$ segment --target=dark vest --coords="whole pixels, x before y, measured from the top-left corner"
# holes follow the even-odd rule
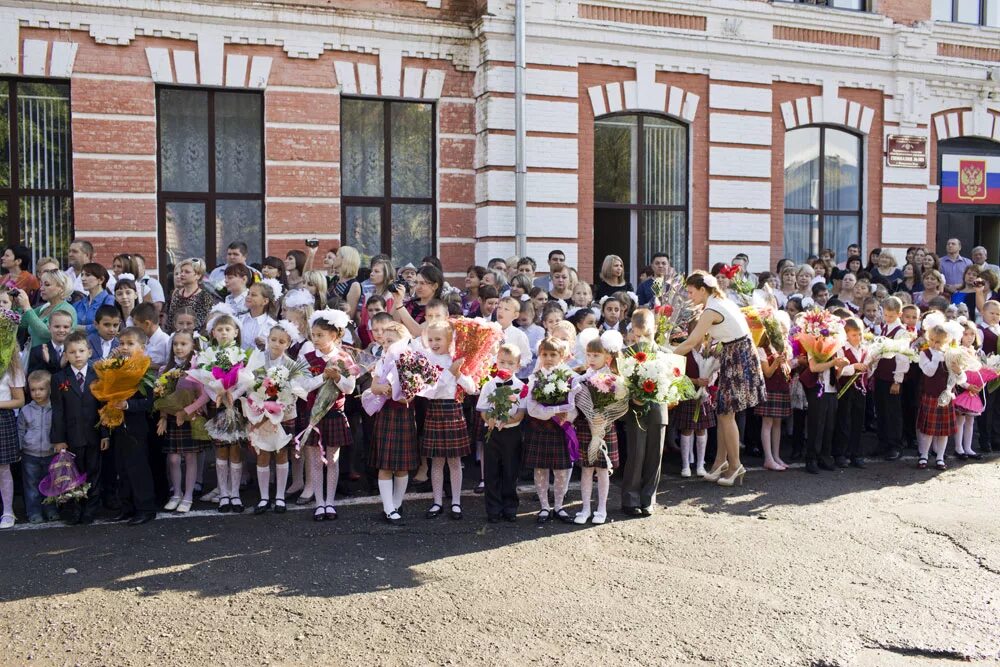
[[[768,391],[779,391],[784,392],[789,390],[789,382],[779,366],[770,377],[765,377],[765,386]],[[766,358],[769,366],[776,355],[772,354],[768,354]]]
[[[934,375],[928,376],[922,372],[923,378],[922,391],[923,395],[938,396],[946,389],[949,374],[946,365],[942,359]],[[929,359],[932,357],[931,350],[926,350],[922,353]]]
[[[896,366],[896,361],[894,357],[889,359],[882,359],[878,362],[874,375],[877,380],[890,383],[894,382],[894,377]],[[885,333],[885,336],[889,338],[895,338],[898,332],[903,328],[902,325],[897,324],[892,330]]]
[[[868,382],[867,373],[862,373],[854,383],[850,391],[857,390],[857,391],[866,392]],[[851,365],[861,362],[850,348],[845,346],[843,350],[844,355]],[[852,377],[850,376],[837,378],[837,383],[838,389],[842,389]]]
[[[309,371],[314,377],[320,375],[324,372],[327,363],[317,352],[311,351],[305,354],[305,358],[309,366]],[[345,395],[341,392],[331,408],[331,413],[337,411],[343,411],[345,404]],[[314,406],[320,387],[308,393],[306,403],[309,413]]]

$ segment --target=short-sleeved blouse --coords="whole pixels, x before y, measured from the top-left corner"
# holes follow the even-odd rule
[[[23,370],[19,370],[12,375],[9,369],[0,380],[0,401],[7,401],[12,400],[12,396],[11,387],[24,388],[26,380]]]
[[[728,343],[750,334],[749,328],[739,306],[729,299],[722,299],[715,297],[709,297],[704,309],[715,311],[723,317],[722,321],[713,325],[709,329],[709,333],[713,340],[724,343]]]

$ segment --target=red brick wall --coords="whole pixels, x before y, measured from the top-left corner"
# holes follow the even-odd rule
[[[879,12],[898,23],[910,25],[924,21],[929,21],[931,17],[932,0],[879,0]]]

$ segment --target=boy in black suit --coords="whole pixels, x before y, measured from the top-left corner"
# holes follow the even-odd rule
[[[97,428],[99,404],[91,392],[90,386],[97,378],[90,365],[91,349],[85,333],[78,330],[66,337],[63,352],[66,365],[52,377],[52,414],[51,441],[56,452],[69,448],[76,458],[77,467],[85,473],[90,486],[86,500],[70,510],[67,519],[70,524],[92,524],[100,505],[101,461],[102,442]]]
[[[36,370],[47,370],[53,377],[63,368],[63,358],[65,341],[72,331],[73,325],[72,316],[64,311],[54,311],[50,317],[48,327],[51,338],[50,342],[32,347],[29,353],[27,368],[27,375]]]
[[[128,525],[139,525],[147,523],[156,517],[156,503],[153,478],[149,462],[147,443],[149,431],[149,416],[153,402],[152,395],[144,396],[138,390],[132,397],[117,406],[125,412],[124,423],[106,434],[102,442],[102,448],[107,443],[113,446],[116,467],[119,478],[119,495],[121,511],[114,521],[128,521]],[[142,354],[148,338],[139,328],[129,327],[120,335],[118,353],[127,355]]]

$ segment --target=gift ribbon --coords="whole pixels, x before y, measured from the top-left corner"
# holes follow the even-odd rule
[[[567,420],[560,423],[560,426],[564,432],[566,439],[566,445],[571,461],[575,463],[580,459],[579,448],[579,442],[577,434],[572,422]]]
[[[324,465],[328,465],[328,461],[325,455],[325,449],[322,445],[322,435],[318,428],[314,425],[310,425],[295,437],[294,442],[296,454],[296,458],[301,458],[299,456],[302,446],[302,440],[304,436],[307,441],[309,436],[314,431],[317,435],[317,445],[319,449],[321,461]]]

